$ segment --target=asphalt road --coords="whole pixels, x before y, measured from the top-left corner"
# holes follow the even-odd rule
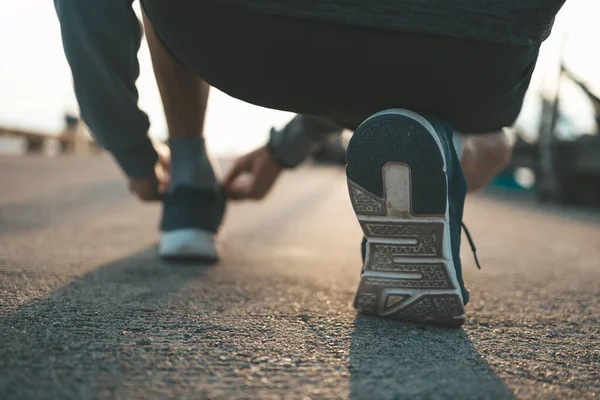
[[[467,281],[473,295],[463,330],[432,328],[358,316],[350,306],[360,268],[360,232],[347,197],[343,170],[332,167],[307,167],[287,174],[266,202],[231,205],[221,237],[222,262],[215,266],[166,264],[156,257],[158,205],[141,205],[128,194],[121,176],[107,156],[92,158],[0,158],[0,399],[52,399],[281,398],[422,399],[600,398],[600,212],[541,207],[529,201],[489,194],[474,196],[468,200],[466,221],[476,241],[484,270],[477,271],[468,247],[462,249]]]

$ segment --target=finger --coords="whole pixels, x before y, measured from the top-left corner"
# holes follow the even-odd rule
[[[251,171],[252,165],[251,161],[248,157],[244,157],[235,161],[234,165],[227,174],[224,180],[224,183],[226,186],[232,184],[242,173]]]
[[[158,162],[156,165],[156,169],[160,169],[164,175],[165,174],[170,175],[171,169],[171,163],[170,159],[164,159],[160,157],[159,158]]]
[[[163,199],[165,194],[157,192],[151,193],[144,193],[134,192],[140,200],[146,202],[159,201]]]
[[[158,187],[158,191],[161,195],[165,196],[168,191],[170,186],[170,181],[160,181]]]
[[[228,199],[233,200],[242,200],[250,198],[251,185],[248,181],[244,182],[239,180],[235,180],[231,185],[225,187],[226,194]]]
[[[143,201],[146,201],[151,202],[156,201],[161,201],[164,199],[165,195],[165,193],[161,193],[157,192],[150,197]]]
[[[170,175],[170,171],[163,166],[158,163],[155,168],[155,173],[157,180],[157,189],[159,193],[163,194],[167,192],[170,185],[171,176]]]
[[[246,193],[233,191],[227,191],[227,198],[228,200],[237,201],[250,199]]]
[[[146,182],[129,182],[129,189],[136,197],[142,201],[155,201],[162,200],[163,194],[158,191],[158,184],[157,182],[150,184]]]
[[[251,189],[248,194],[248,197],[253,199],[256,200],[260,200],[264,198],[269,191],[272,185],[273,181],[270,180],[265,182],[264,180],[261,180],[261,182],[255,184]]]
[[[157,153],[161,156],[168,158],[170,157],[170,148],[167,144],[160,142],[153,142],[153,144]]]
[[[170,172],[171,166],[171,152],[169,146],[163,143],[159,142],[154,142],[154,146],[158,156],[158,160],[157,163],[161,168]]]
[[[145,190],[137,188],[130,188],[131,192],[135,194],[140,200],[145,202],[148,201],[154,201],[161,200],[163,195],[156,190]]]
[[[273,186],[278,177],[281,172],[281,168],[272,159],[266,159],[261,163],[255,163],[255,167],[253,171],[254,179],[253,185],[249,194],[254,200],[260,200],[266,196]]]
[[[171,170],[171,160],[169,159],[165,159],[161,157],[159,157],[159,160],[158,165],[164,170],[168,172],[172,171]]]

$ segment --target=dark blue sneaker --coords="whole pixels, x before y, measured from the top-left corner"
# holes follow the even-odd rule
[[[160,229],[161,233],[159,248],[160,257],[172,259],[191,259],[209,262],[214,262],[218,260],[218,254],[215,242],[215,237],[224,215],[226,202],[224,190],[206,190],[183,186],[179,186],[164,199],[162,220]]]
[[[452,140],[453,129],[450,125],[429,116],[425,117],[407,110],[393,109],[376,113],[359,126],[348,145],[346,171],[351,201],[366,239],[363,244],[364,265],[354,304],[359,312],[401,320],[460,326],[465,320],[464,305],[468,302],[469,294],[464,286],[460,258],[460,240],[463,208],[467,187]]]

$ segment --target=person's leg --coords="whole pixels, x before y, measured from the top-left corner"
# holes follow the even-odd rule
[[[177,10],[161,0],[145,0],[164,26],[162,34],[189,67],[221,89],[235,96],[262,106],[278,108],[301,113],[326,116],[353,130],[367,117],[380,109],[402,107],[435,114],[450,121],[460,132],[479,133],[498,131],[511,124],[518,114],[537,56],[538,46],[521,47],[472,42],[446,38],[338,26],[272,17],[200,1],[181,4]],[[464,136],[466,147],[463,159],[471,190],[477,190],[504,165],[510,154],[502,133],[470,140],[470,134]],[[353,60],[343,65],[340,60]]]
[[[455,130],[477,133],[495,131],[513,123],[519,112],[540,46],[513,47],[392,31],[363,29],[280,18],[192,0],[173,6],[165,0],[144,0],[145,4],[160,36],[181,59],[208,82],[238,98],[264,106],[302,113],[325,116],[356,130],[348,150],[346,175],[354,208],[366,238],[363,247],[364,267],[354,306],[361,311],[399,319],[436,322],[455,325],[464,322],[464,306],[470,298],[463,284],[460,251],[462,216],[467,187],[452,138]],[[338,60],[350,60],[342,66]]]
[[[159,253],[164,258],[200,258],[213,260],[217,258],[214,236],[222,220],[225,200],[218,186],[216,176],[207,153],[203,135],[204,123],[210,87],[184,66],[167,50],[155,33],[152,25],[144,15],[144,25],[156,79],[160,92],[169,132],[169,145],[171,156],[171,163],[169,192],[164,202]]]
[[[215,174],[206,150],[203,134],[205,117],[209,94],[210,86],[179,62],[164,46],[155,33],[152,25],[144,14],[144,27],[151,56],[156,79],[161,96],[169,133],[169,146],[171,150],[172,162],[170,191],[181,185],[209,189],[215,188],[217,184]]]
[[[478,191],[488,185],[491,180],[507,167],[510,161],[512,149],[509,139],[504,131],[497,132],[475,134],[455,134],[455,137],[460,137],[462,144],[462,152],[460,156],[460,161],[468,186],[468,192]]]

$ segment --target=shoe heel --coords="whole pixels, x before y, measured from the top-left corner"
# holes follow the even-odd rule
[[[347,174],[351,202],[367,241],[363,271],[353,306],[360,312],[400,320],[459,326],[465,321],[464,306],[453,263],[449,224],[446,165],[441,145],[433,127],[420,115],[404,110],[389,110],[372,116],[358,128],[349,144]]]

